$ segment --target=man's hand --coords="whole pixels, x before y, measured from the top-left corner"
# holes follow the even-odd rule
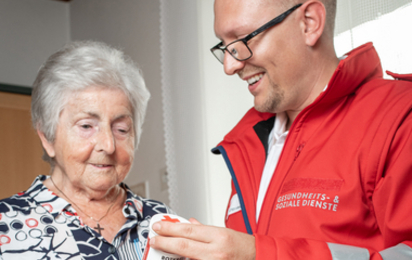
[[[192,224],[175,223],[165,222],[157,222],[152,227],[155,232],[160,236],[153,237],[150,241],[150,246],[155,249],[184,256],[193,259],[205,260],[234,259],[255,259],[255,240],[254,236],[232,230],[225,228],[203,225],[193,218],[189,220]]]

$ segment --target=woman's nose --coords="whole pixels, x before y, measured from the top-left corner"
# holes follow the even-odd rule
[[[115,141],[111,128],[107,129],[99,129],[99,132],[97,136],[96,144],[95,149],[98,151],[103,151],[107,154],[111,154],[114,153],[115,149]]]

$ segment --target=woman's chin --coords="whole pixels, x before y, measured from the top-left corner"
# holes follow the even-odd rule
[[[100,192],[105,193],[116,186],[119,182],[118,183],[116,179],[107,179],[103,177],[85,183],[84,186],[88,188],[85,189],[95,192]]]

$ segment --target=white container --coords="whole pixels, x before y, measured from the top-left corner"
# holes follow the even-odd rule
[[[149,233],[147,242],[146,247],[144,253],[143,260],[184,260],[189,259],[179,255],[167,253],[159,250],[154,249],[150,247],[150,239],[158,235],[157,233],[153,231],[152,226],[155,223],[161,221],[167,221],[177,223],[190,223],[189,221],[183,218],[176,215],[170,214],[155,214],[151,219],[149,226]]]

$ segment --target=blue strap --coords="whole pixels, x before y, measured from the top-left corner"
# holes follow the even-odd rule
[[[216,154],[218,150],[222,155],[226,163],[232,178],[236,191],[237,192],[241,208],[244,221],[246,227],[247,233],[251,235],[253,234],[248,217],[246,211],[245,205],[244,203],[242,194],[235,174],[231,163],[227,155],[226,150],[222,147],[224,146],[218,146],[211,151]]]

